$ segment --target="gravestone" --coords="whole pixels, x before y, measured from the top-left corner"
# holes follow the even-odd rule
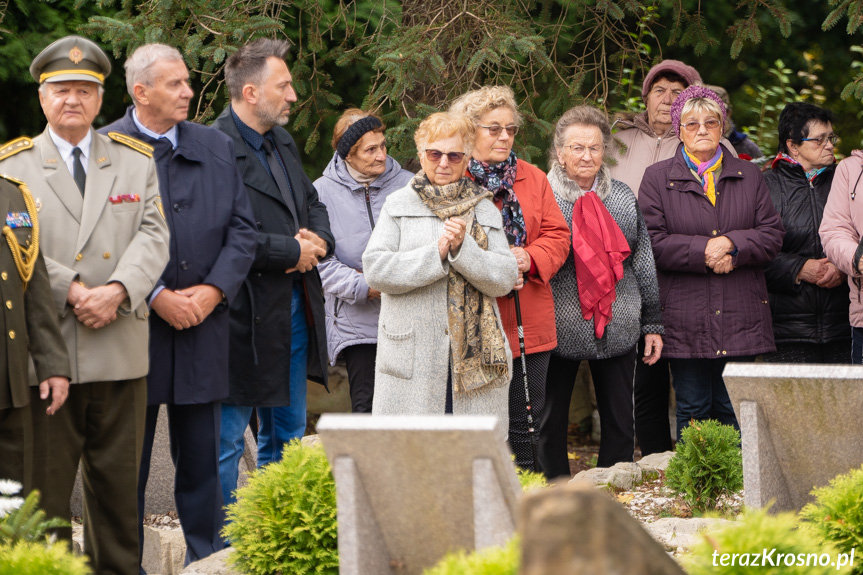
[[[382,416],[327,414],[321,417],[317,429],[331,465],[336,485],[340,571],[342,575],[420,574],[447,553],[459,549],[472,550],[505,543],[514,533],[516,506],[521,490],[502,429],[494,416]]]
[[[729,363],[724,370],[723,376],[740,425],[742,438],[745,504],[751,507],[762,507],[775,500],[770,512],[795,511],[813,499],[809,494],[813,487],[826,485],[833,478],[863,464],[863,383],[863,366],[833,365],[744,363]]]
[[[519,510],[518,523],[522,541],[520,575],[686,575],[658,542],[618,503],[602,490],[581,482],[570,482],[565,484],[529,492],[522,500]]]

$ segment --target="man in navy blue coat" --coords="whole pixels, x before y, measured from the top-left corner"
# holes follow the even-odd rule
[[[229,318],[228,305],[240,290],[254,258],[256,237],[251,206],[235,163],[233,141],[219,131],[186,121],[192,92],[186,67],[178,50],[158,43],[139,47],[125,63],[127,87],[134,103],[123,118],[104,128],[103,132],[121,132],[153,145],[165,216],[171,232],[170,261],[150,297],[150,364],[146,429],[138,486],[138,511],[142,519],[153,440],[160,404],[167,404],[172,457],[176,468],[175,502],[187,545],[186,563],[200,559],[225,547],[220,533],[224,520],[223,499],[218,475],[221,401],[228,397]]]

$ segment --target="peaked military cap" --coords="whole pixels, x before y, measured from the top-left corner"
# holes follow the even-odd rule
[[[45,82],[78,81],[88,81],[103,84],[105,78],[111,73],[111,63],[104,51],[95,43],[84,37],[74,35],[62,38],[54,42],[41,51],[32,62],[29,70],[32,76],[40,85]]]

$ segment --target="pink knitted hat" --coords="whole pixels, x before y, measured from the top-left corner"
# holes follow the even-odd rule
[[[642,90],[642,97],[646,98],[647,95],[657,77],[664,72],[671,72],[681,77],[686,81],[687,87],[693,84],[702,82],[699,72],[694,68],[676,60],[668,59],[660,62],[650,69],[644,79]]]
[[[713,91],[701,85],[691,85],[680,93],[671,105],[670,111],[673,129],[678,137],[680,136],[680,129],[681,113],[688,100],[699,98],[706,98],[711,100],[718,104],[722,114],[723,132],[727,121],[727,110],[725,105],[721,98]]]

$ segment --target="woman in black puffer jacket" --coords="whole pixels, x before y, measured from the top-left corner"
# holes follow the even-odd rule
[[[850,363],[851,333],[848,317],[849,300],[846,278],[825,256],[818,232],[836,166],[833,152],[836,136],[833,131],[831,112],[811,104],[793,103],[785,107],[779,118],[779,152],[765,176],[772,200],[782,219],[786,232],[781,251],[765,269],[777,351],[764,356],[765,361],[791,363]]]

